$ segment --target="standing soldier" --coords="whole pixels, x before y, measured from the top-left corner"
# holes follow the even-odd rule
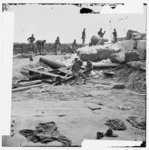
[[[76,53],[77,45],[76,39],[75,38],[72,44],[72,52],[75,53]]]
[[[102,32],[100,37],[103,38],[105,33],[107,32],[105,30],[103,33]]]
[[[34,40],[35,42],[34,34],[32,34],[31,37],[30,37],[27,39],[30,45],[30,50],[34,50],[32,51],[35,52],[34,49]]]
[[[101,38],[102,32],[102,28],[100,28],[99,32],[98,30],[98,34]]]
[[[86,29],[84,27],[82,34],[82,44],[85,44],[86,33],[85,32]]]
[[[102,28],[101,27],[98,33],[98,34],[102,39],[103,37],[106,32],[107,31],[102,32]]]
[[[57,56],[58,52],[61,53],[60,50],[61,52],[60,46],[60,42],[59,35],[55,41],[55,53]]]
[[[117,33],[116,29],[114,29],[113,34],[113,42],[116,43],[117,41]]]

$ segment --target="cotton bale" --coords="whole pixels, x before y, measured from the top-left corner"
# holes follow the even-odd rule
[[[137,43],[137,49],[139,56],[139,57],[141,60],[145,60],[146,56],[146,40],[139,40]]]
[[[99,61],[110,58],[111,53],[112,55],[112,50],[106,49],[97,49],[97,58]]]
[[[120,52],[118,53],[114,53],[110,55],[111,62],[120,63],[126,62],[125,61],[125,52]]]
[[[140,60],[139,59],[139,55],[138,52],[134,51],[132,52],[126,52],[125,55],[125,62],[136,61]]]

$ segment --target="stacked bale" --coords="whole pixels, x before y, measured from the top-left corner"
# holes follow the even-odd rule
[[[133,51],[135,46],[135,41],[131,39],[132,40],[127,40],[117,43],[120,45],[121,49],[121,50],[129,52]]]
[[[125,62],[136,61],[140,60],[139,59],[139,55],[138,52],[134,51],[130,52],[126,52],[125,55]]]
[[[97,50],[97,57],[98,61],[102,61],[101,60],[110,58],[110,57],[113,52],[113,51],[108,49],[102,48],[98,49]]]
[[[140,33],[137,31],[136,31],[129,29],[126,34],[126,39],[128,40],[132,39],[133,35],[135,35],[136,33],[136,35]]]
[[[109,49],[99,45],[100,46],[90,46],[90,47],[88,46],[78,49],[77,50],[78,55],[82,61],[90,61],[95,62],[110,58],[111,53],[112,55],[112,50]]]
[[[146,34],[144,33],[139,33],[137,34],[132,34],[132,39],[135,40],[146,40]]]
[[[138,40],[137,43],[137,49],[139,56],[139,57],[141,60],[145,60],[146,58],[146,40]]]
[[[116,50],[114,49],[113,48],[114,52],[111,56],[110,58],[112,62],[122,63],[125,62],[134,61],[138,61],[140,59],[139,56],[139,55],[136,49],[133,49],[137,46],[135,45],[136,43],[135,41],[131,39],[131,40],[122,41],[115,44],[117,46],[113,46],[111,47],[116,48]]]
[[[83,47],[77,50],[78,55],[82,61],[91,61],[95,62],[110,58],[112,62],[121,63],[129,62],[132,61],[145,60],[146,54],[146,40],[139,40],[137,39],[144,38],[147,36],[144,34],[142,34],[136,31],[132,31],[132,30],[127,33],[129,33],[128,36],[132,35],[131,36],[130,40],[119,41],[119,42],[112,44],[108,45],[100,45]],[[96,44],[99,43],[99,36],[93,36],[91,40],[92,40],[91,42],[92,44]],[[136,37],[134,38],[138,40],[133,40],[132,37]]]
[[[110,55],[111,62],[117,63],[121,63],[125,62],[125,52],[121,52],[117,53],[114,53]]]
[[[82,61],[93,61],[93,62],[97,61],[97,50],[95,48],[91,47],[83,47],[85,48],[81,48],[77,50],[79,56]]]

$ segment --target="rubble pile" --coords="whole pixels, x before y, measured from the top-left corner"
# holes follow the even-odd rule
[[[104,41],[102,44],[102,42],[105,39],[101,39],[97,36],[92,36],[90,46],[87,46],[77,49],[78,56],[79,56],[81,60],[86,61],[91,61],[95,62],[100,61],[107,58],[111,59],[112,62],[120,63],[124,63],[132,61],[145,60],[146,58],[146,34],[137,32],[138,31],[133,32],[128,31],[127,35],[126,36],[126,40],[120,41],[116,42],[118,43],[106,44],[104,46]],[[101,41],[101,44],[100,42]]]
[[[17,73],[14,72],[13,81],[13,86],[11,87],[16,87],[18,80],[40,80],[40,79],[44,82],[52,83],[54,82],[57,84],[62,83],[69,80],[74,78],[70,70],[75,58],[78,58],[83,61],[82,70],[85,74],[89,70],[86,68],[87,60],[92,62],[93,69],[99,68],[118,67],[126,65],[120,69],[115,70],[112,74],[114,76],[120,81],[124,82],[126,87],[132,90],[139,92],[145,92],[146,88],[145,68],[146,50],[146,35],[140,33],[136,31],[128,31],[126,36],[126,40],[119,41],[116,43],[110,43],[104,45],[100,43],[100,39],[98,36],[94,36],[91,38],[92,46],[88,46],[82,47],[77,49],[75,54],[66,54],[60,62],[54,60],[50,60],[45,57],[41,57],[36,65],[30,66],[24,66],[22,72],[17,75],[18,71],[16,70]],[[110,74],[107,71],[106,74]]]

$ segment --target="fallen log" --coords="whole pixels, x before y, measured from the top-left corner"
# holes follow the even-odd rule
[[[19,82],[18,85],[21,86],[26,87],[24,86],[29,86],[41,83],[43,81],[41,80],[34,80],[36,81],[31,81],[23,82]]]
[[[31,88],[39,87],[43,85],[42,84],[39,84],[35,85],[29,86],[17,88],[12,89],[12,92],[15,92],[27,90]]]
[[[59,62],[45,58],[44,57],[40,57],[39,61],[43,63],[44,63],[50,67],[54,69],[59,69],[57,68],[65,67],[65,65],[61,62]]]

